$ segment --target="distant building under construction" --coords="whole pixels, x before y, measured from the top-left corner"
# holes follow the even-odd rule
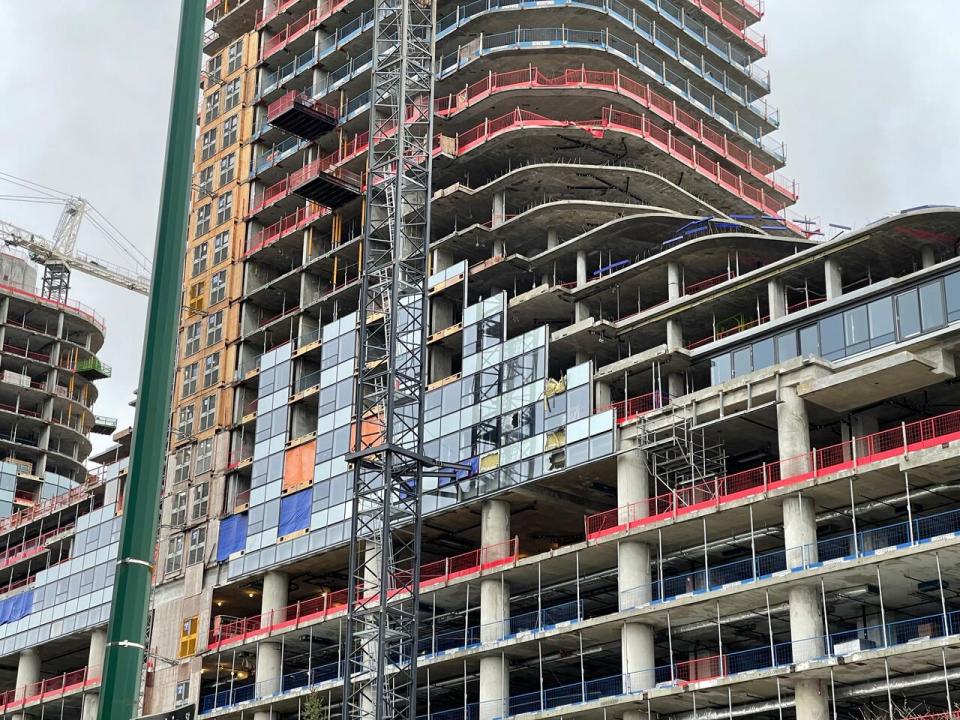
[[[437,5],[426,455],[463,466],[457,476],[427,481],[421,570],[418,715],[432,720],[710,718],[853,718],[874,707],[879,718],[945,712],[960,699],[960,570],[959,412],[955,357],[960,319],[960,209],[917,207],[827,240],[812,222],[791,217],[797,187],[779,173],[785,161],[769,92],[758,0],[505,0]],[[144,713],[197,702],[201,718],[301,719],[305,696],[319,692],[331,716],[340,712],[353,474],[345,458],[358,421],[354,414],[373,4],[364,0],[211,0],[202,93],[170,452],[161,522]]]

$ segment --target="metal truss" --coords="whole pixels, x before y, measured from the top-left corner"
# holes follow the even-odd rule
[[[353,489],[343,713],[344,720],[415,720],[417,617],[420,552],[422,476],[429,463],[422,454],[423,402],[427,329],[426,288],[429,233],[435,8],[431,0],[375,0],[375,17],[370,122],[360,313],[360,332]]]

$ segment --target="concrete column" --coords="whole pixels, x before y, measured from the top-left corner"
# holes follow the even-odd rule
[[[546,251],[552,249],[559,244],[559,240],[557,230],[553,229],[547,229]],[[541,277],[541,284],[545,284],[549,285],[553,280],[551,273],[544,273]]]
[[[842,272],[841,268],[835,259],[829,258],[825,262],[824,267],[825,275],[826,297],[829,300],[840,296],[843,292],[842,285]]]
[[[779,279],[772,279],[767,283],[769,316],[771,320],[776,320],[786,315],[786,303],[783,282]]]
[[[648,469],[641,452],[632,440],[623,439],[621,443],[621,452],[617,458],[617,500],[621,514],[620,521],[624,522],[648,515],[649,481]],[[622,669],[624,676],[624,691],[629,692],[650,688],[655,685],[654,671],[655,661],[653,630],[651,626],[637,622],[626,622],[622,628],[621,637]],[[629,540],[618,545],[618,575],[619,607],[622,609],[639,606],[652,600],[652,577],[649,544]]]
[[[936,258],[934,249],[931,245],[926,245],[921,248],[921,264],[924,269],[931,267],[936,263]]]
[[[492,227],[496,227],[504,221],[505,217],[505,192],[501,191],[495,193],[493,197],[492,208]]]
[[[812,470],[812,463],[809,456],[810,448],[809,423],[804,400],[798,396],[796,387],[788,386],[780,389],[780,401],[777,406],[778,440],[779,455],[781,460],[781,477],[788,478]]]
[[[490,720],[507,715],[507,703],[509,696],[509,664],[503,654],[481,658],[479,685],[479,710],[480,720]],[[508,631],[510,586],[500,576],[482,580],[480,591],[480,642],[494,641],[503,637]],[[500,500],[489,500],[483,504],[481,512],[481,542],[483,549],[483,560],[493,560],[510,555],[510,503]]]
[[[276,642],[261,642],[257,649],[256,670],[257,696],[269,695],[280,691],[282,668],[282,645]],[[289,582],[286,573],[271,571],[264,576],[262,594],[261,613],[265,614],[280,610],[288,604],[288,594]],[[270,709],[254,712],[254,720],[272,720],[277,717]]]
[[[684,343],[682,329],[679,320],[675,319],[668,319],[666,327],[666,343],[669,350],[674,350],[682,348]]]
[[[501,239],[495,239],[492,245],[491,253],[491,257],[498,257],[506,255],[506,251],[505,242]]]
[[[790,588],[788,597],[793,661],[801,662],[822,656],[824,652],[824,630],[820,588],[816,583]],[[816,545],[816,509],[812,498],[798,495],[783,500],[784,534],[788,568],[802,566],[819,560]],[[822,680],[802,680],[797,683],[795,691],[797,720],[826,720],[828,708],[826,690]]]
[[[795,690],[795,712],[797,720],[826,720],[830,717],[826,683],[820,680],[808,679],[797,679],[794,684]]]
[[[26,687],[40,681],[40,658],[35,648],[26,648],[19,653],[15,689],[15,699],[22,699],[26,694]],[[25,713],[17,713],[10,716],[14,720],[25,720],[29,716]]]
[[[668,262],[667,267],[668,300],[672,301],[678,299],[682,294],[682,270],[680,264],[676,262]]]
[[[91,635],[87,666],[88,670],[88,677],[101,677],[101,671],[104,659],[105,643],[106,634],[104,629],[95,629]],[[96,720],[99,708],[99,692],[95,690],[84,694],[82,701],[81,720]]]
[[[594,406],[596,409],[605,408],[611,405],[613,401],[612,396],[611,388],[608,383],[597,381],[594,386]]]
[[[578,250],[576,258],[576,278],[578,286],[587,283],[587,275],[586,252],[583,250]]]
[[[815,506],[813,498],[798,494],[784,499],[782,504],[784,528],[784,541],[788,568],[802,567],[818,561],[818,553],[816,545],[817,533]]]
[[[676,398],[686,394],[685,376],[681,373],[670,373],[667,378],[668,386],[667,391],[670,398]],[[666,404],[666,399],[664,399],[663,404]]]
[[[576,301],[574,304],[574,322],[580,322],[591,317],[591,313],[587,304],[581,301]]]

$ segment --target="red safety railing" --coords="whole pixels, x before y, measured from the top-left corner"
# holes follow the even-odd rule
[[[713,342],[739,333],[758,326],[767,322],[770,320],[770,316],[762,316],[762,317],[740,322],[733,326],[720,330],[716,330],[711,335],[692,341],[685,343],[686,349],[691,350],[698,348]]]
[[[82,668],[0,693],[0,710],[5,716],[7,712],[14,711],[28,705],[60,698],[71,693],[81,691],[86,688],[100,684],[100,668]]]
[[[32,507],[21,510],[4,519],[0,519],[0,533],[7,532],[27,523],[67,507],[89,497],[88,486],[79,486],[45,501],[36,504]]]
[[[571,69],[558,76],[547,77],[534,67],[521,70],[492,74],[458,94],[439,99],[436,104],[438,114],[450,116],[481,100],[490,94],[520,87],[571,87],[608,89],[633,98],[679,128],[684,134],[705,145],[712,151],[748,173],[779,195],[792,202],[798,198],[796,183],[779,176],[771,165],[731,142],[725,135],[711,130],[646,85],[622,76],[618,71],[607,72]],[[741,177],[723,167],[695,147],[649,121],[648,117],[607,108],[600,119],[585,121],[555,120],[519,108],[510,113],[482,123],[456,136],[453,147],[443,143],[443,151],[460,156],[502,132],[524,127],[576,127],[599,136],[607,129],[620,131],[644,138],[766,213],[777,215],[783,212],[787,203],[767,195],[765,191],[745,183]],[[251,203],[250,216],[295,192],[297,187],[323,173],[330,174],[347,183],[361,188],[363,177],[342,167],[346,163],[365,156],[369,135],[364,132],[356,135],[330,154],[314,161],[254,195]],[[433,148],[434,155],[441,153],[441,143],[438,136]],[[785,220],[797,233],[805,231]],[[385,134],[389,135],[394,130],[386,127]]]
[[[70,303],[60,302],[41,296],[18,287],[4,284],[0,284],[0,291],[22,296],[28,298],[33,302],[71,312],[82,317],[96,326],[102,332],[106,328],[102,317],[91,308],[83,304],[72,301]]]
[[[269,105],[267,109],[267,122],[271,123],[278,117],[298,104],[321,113],[336,121],[339,113],[334,106],[313,99],[309,93],[291,90]]]
[[[737,277],[736,271],[732,269],[724,273],[686,285],[684,291],[684,295],[691,295],[703,290],[710,288]]]
[[[49,531],[38,537],[27,540],[13,547],[0,552],[0,568],[3,568],[38,554],[46,550],[48,540],[72,528],[75,525],[71,524]]]
[[[677,682],[684,683],[698,682],[721,677],[727,675],[727,661],[725,655],[716,655],[675,663],[675,678]]]
[[[296,20],[290,23],[271,37],[264,41],[262,48],[261,59],[266,59],[317,25],[321,9],[314,8]]]
[[[612,408],[615,412],[616,421],[621,424],[637,417],[651,412],[669,403],[669,395],[657,391],[615,402],[597,408],[597,412],[602,412]]]
[[[746,22],[737,16],[726,11],[720,3],[715,0],[690,0],[693,4],[701,9],[704,13],[723,25],[729,30],[762,53],[765,54],[767,50],[765,37],[749,28]]]
[[[853,468],[865,466],[893,457],[960,440],[960,410],[902,425],[799,455],[764,464],[758,467],[702,481],[647,499],[585,517],[585,531],[587,539],[594,539],[613,533],[739,499],[748,496]]]
[[[302,207],[269,226],[258,231],[249,240],[244,255],[246,257],[274,243],[292,233],[302,230],[312,222],[328,214],[330,210],[314,203],[309,203],[306,207]]]
[[[18,346],[11,343],[4,343],[1,349],[5,352],[23,357],[40,361],[46,363],[51,363],[50,352],[43,353],[32,351],[27,348]]]
[[[347,612],[348,589],[341,590],[325,593],[317,597],[301,601],[267,613],[241,618],[226,616],[218,616],[213,619],[208,645],[209,649],[217,649],[227,645],[243,642],[276,632],[294,629],[304,624],[320,621]],[[459,555],[423,565],[420,571],[420,588],[449,581],[486,570],[515,562],[519,553],[518,537],[505,542],[484,547]],[[375,596],[362,597],[358,602],[370,602]]]
[[[248,460],[252,460],[252,449],[247,451],[239,450],[235,450],[230,452],[228,459],[227,471],[235,469],[241,464]]]

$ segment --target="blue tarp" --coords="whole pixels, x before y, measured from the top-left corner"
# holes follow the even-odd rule
[[[31,589],[9,598],[0,599],[0,625],[14,622],[26,616],[31,613],[33,602],[33,590]]]
[[[278,536],[282,537],[291,533],[309,528],[312,499],[312,489],[308,488],[281,498],[279,516]]]
[[[230,555],[243,549],[246,541],[248,518],[248,513],[241,513],[232,515],[220,521],[219,536],[217,550],[217,561],[222,562],[227,560]]]

